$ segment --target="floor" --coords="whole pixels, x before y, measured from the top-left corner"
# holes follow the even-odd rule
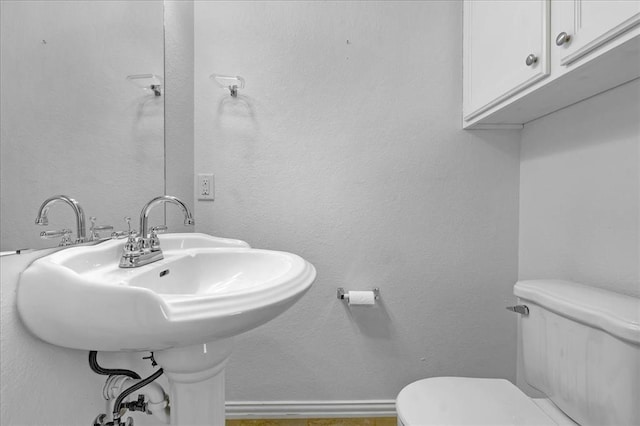
[[[395,417],[380,417],[378,418],[361,418],[315,419],[277,419],[251,420],[243,419],[226,421],[226,426],[397,426],[397,421]]]

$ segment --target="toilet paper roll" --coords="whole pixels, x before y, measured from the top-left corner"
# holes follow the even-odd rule
[[[358,305],[375,305],[375,296],[373,291],[348,291],[348,302],[349,306]]]

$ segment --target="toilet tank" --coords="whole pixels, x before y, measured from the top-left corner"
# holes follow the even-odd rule
[[[524,369],[524,377],[528,384],[542,392],[567,415],[582,426],[597,425],[640,425],[640,299],[567,281],[553,280],[519,281],[514,288],[514,294],[520,298],[520,303],[529,307],[529,314],[520,316],[519,324],[522,341],[522,357]]]

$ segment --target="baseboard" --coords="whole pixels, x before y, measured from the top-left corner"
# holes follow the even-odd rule
[[[231,419],[304,418],[336,418],[359,417],[396,417],[395,400],[361,400],[357,401],[270,401],[226,402],[226,418]]]

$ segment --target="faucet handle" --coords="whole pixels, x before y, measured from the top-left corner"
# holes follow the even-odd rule
[[[132,237],[133,238],[137,237],[137,232],[136,230],[131,228],[131,217],[125,216],[124,219],[127,224],[128,227],[127,234],[131,240]]]
[[[158,237],[158,233],[164,233],[169,228],[165,225],[161,225],[157,226],[151,228],[148,243],[149,247],[151,251],[160,251],[160,241]]]
[[[71,234],[72,231],[69,229],[63,229],[59,230],[52,230],[42,231],[39,236],[43,239],[49,239]]]
[[[62,239],[59,244],[59,247],[71,245],[74,244],[70,237],[72,231],[69,229],[63,229],[59,230],[52,230],[42,231],[39,236],[43,239],[49,239],[56,238],[62,236]]]
[[[169,228],[165,225],[160,225],[151,228],[151,233],[154,234],[158,234],[165,233],[168,229]]]
[[[128,228],[128,230],[124,231],[116,231],[111,233],[111,238],[114,239],[119,239],[127,237],[131,240],[135,240],[137,236],[137,234],[136,230],[132,230],[130,222],[131,222],[131,218],[127,216],[123,218],[127,224]],[[113,230],[113,227],[109,228]]]
[[[120,239],[128,236],[129,233],[126,231],[115,231],[111,233],[111,238],[114,239]]]
[[[109,225],[101,225],[95,226],[96,217],[91,215],[90,220],[91,221],[90,234],[89,241],[93,241],[100,240],[100,236],[98,232],[101,231],[114,230],[113,226]]]
[[[129,225],[129,231],[123,231],[127,236],[127,240],[124,245],[123,252],[130,255],[139,251],[140,246],[136,231],[131,229]],[[131,218],[124,218],[127,219]]]

